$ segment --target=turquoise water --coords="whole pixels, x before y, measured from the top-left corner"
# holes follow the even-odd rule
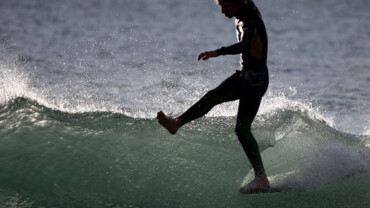
[[[310,207],[314,204],[319,207],[366,207],[369,198],[369,149],[363,145],[361,138],[340,132],[327,125],[324,121],[310,118],[305,111],[286,109],[277,112],[267,121],[260,117],[253,128],[259,141],[263,159],[272,184],[283,189],[282,193],[243,195],[238,193],[238,188],[249,178],[250,166],[233,132],[234,117],[212,117],[202,119],[186,127],[176,136],[170,135],[158,125],[154,119],[135,119],[120,114],[107,112],[71,114],[53,110],[28,99],[18,98],[2,106],[0,113],[0,202],[7,207],[230,207]]]
[[[368,0],[254,0],[264,18],[269,38],[269,59],[270,84],[253,126],[253,131],[258,141],[268,176],[273,186],[284,191],[280,193],[242,195],[237,190],[253,177],[250,165],[234,133],[237,102],[218,105],[204,117],[182,128],[175,136],[169,134],[155,120],[156,112],[160,110],[175,116],[179,115],[209,90],[215,87],[239,68],[239,56],[225,56],[203,62],[195,60],[199,53],[236,43],[234,21],[224,17],[213,1],[187,0],[1,0],[0,7],[0,207],[61,207],[85,207],[194,208],[303,207],[368,208],[370,199],[370,58],[370,4]]]

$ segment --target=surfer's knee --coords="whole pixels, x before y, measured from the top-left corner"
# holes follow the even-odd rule
[[[213,89],[209,91],[202,97],[202,100],[206,100],[210,98],[215,96],[216,95],[216,91],[217,90]]]
[[[210,102],[216,97],[217,93],[215,89],[208,91],[200,100],[198,103],[200,106],[203,106]]]
[[[238,137],[241,136],[248,136],[246,135],[251,134],[251,126],[253,119],[252,117],[246,117],[248,118],[240,119],[240,117],[237,121],[235,129],[235,132]]]
[[[235,130],[234,128],[235,133],[239,138],[240,135],[240,126],[238,125],[236,125]]]
[[[240,138],[244,138],[248,137],[249,134],[251,134],[251,129],[250,125],[244,125],[237,123],[237,124],[234,131],[235,131],[235,134]]]

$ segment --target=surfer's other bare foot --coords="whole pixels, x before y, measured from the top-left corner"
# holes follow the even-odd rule
[[[271,188],[268,180],[266,175],[262,175],[262,176],[257,177],[248,184],[240,188],[239,191],[241,193],[253,193],[268,192]]]
[[[176,134],[181,125],[181,121],[179,119],[175,119],[167,116],[161,111],[160,110],[157,114],[157,118],[158,122],[172,134]]]

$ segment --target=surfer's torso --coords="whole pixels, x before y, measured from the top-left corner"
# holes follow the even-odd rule
[[[220,55],[237,54],[241,54],[241,65],[243,69],[251,70],[254,71],[259,69],[257,68],[265,68],[267,61],[267,51],[268,43],[266,29],[260,13],[258,9],[252,1],[249,1],[248,5],[243,5],[237,15],[235,20],[238,43],[227,47],[223,47],[217,50],[218,54]]]

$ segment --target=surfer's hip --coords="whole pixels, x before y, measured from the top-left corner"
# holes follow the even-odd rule
[[[269,78],[268,69],[266,65],[252,65],[248,66],[244,66],[240,71],[238,69],[236,72],[237,75],[242,78],[244,82],[246,82],[249,87],[258,88],[262,88],[262,95],[266,92],[269,82]]]

